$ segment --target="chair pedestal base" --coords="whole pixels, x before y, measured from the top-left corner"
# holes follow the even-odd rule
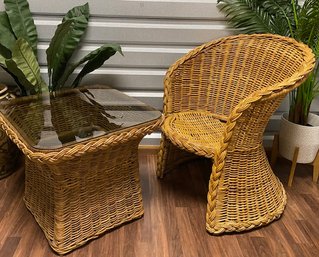
[[[239,232],[265,225],[280,217],[284,210],[286,203],[286,193],[279,179],[274,175],[262,146],[260,148],[249,151],[240,151],[228,152],[225,160],[225,164],[216,188],[214,190],[214,175],[212,172],[208,197],[208,201],[206,221],[206,227],[209,232],[215,234],[219,234],[225,232]]]
[[[248,151],[240,151],[228,152],[225,160],[225,164],[218,181],[213,181],[214,177],[214,170],[212,173],[210,181],[206,219],[206,227],[207,231],[213,234],[220,234],[226,232],[239,232],[252,229],[261,226],[266,225],[280,217],[284,210],[287,200],[285,191],[282,184],[272,171],[263,147],[261,146],[256,149]],[[163,137],[159,154],[157,172],[158,177],[163,177],[165,173],[189,157],[197,155],[182,151],[173,145],[170,141]]]

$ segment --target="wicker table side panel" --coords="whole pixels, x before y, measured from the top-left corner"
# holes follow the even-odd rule
[[[106,231],[127,222],[142,216],[144,212],[138,170],[138,144],[140,139],[112,146],[108,149],[98,150],[65,162],[48,165],[26,159],[26,176],[25,203],[44,232],[52,248],[60,254],[64,254],[84,244],[89,240],[97,237]]]

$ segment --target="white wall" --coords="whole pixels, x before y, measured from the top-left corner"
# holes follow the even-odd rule
[[[84,79],[82,83],[101,83],[110,85],[142,100],[159,109],[162,109],[163,77],[167,69],[173,62],[196,46],[207,41],[235,33],[232,29],[228,28],[224,20],[224,16],[219,12],[216,6],[217,0],[89,0],[91,16],[88,30],[82,41],[82,45],[79,52],[75,58],[82,56],[106,42],[115,42],[121,44],[125,56],[123,57],[118,54],[106,62],[104,66]],[[62,1],[42,0],[29,0],[30,8],[33,13],[39,36],[39,59],[43,76],[46,77],[46,60],[45,51],[58,23],[67,11],[76,5],[83,4],[87,1],[73,0]],[[288,109],[288,102],[284,101],[278,111],[273,117],[269,125],[265,137],[268,146],[273,134],[277,130],[281,113]],[[154,134],[142,142],[149,144],[158,144],[159,134]],[[1,81],[9,84],[14,82],[4,72],[0,72]],[[318,100],[314,109],[319,110]],[[0,8],[4,9],[2,2]]]

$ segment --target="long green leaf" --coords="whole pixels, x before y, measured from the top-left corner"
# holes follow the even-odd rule
[[[24,73],[20,70],[15,62],[11,59],[7,59],[6,61],[6,65],[9,72],[14,75],[14,76],[18,82],[17,84],[21,85],[25,92],[25,95],[36,94],[37,92],[35,88],[26,78]]]
[[[6,60],[6,64],[9,71],[13,73],[18,79],[23,86],[25,86],[26,90],[33,94],[41,90],[41,86],[43,81],[40,74],[40,68],[38,64],[37,60],[31,48],[26,40],[22,38],[19,38],[14,46],[12,50],[12,58]]]
[[[72,84],[73,86],[77,86],[80,82],[83,77],[84,76],[88,73],[100,67],[107,60],[117,52],[121,53],[123,55],[121,48],[118,44],[106,44],[88,54],[75,64],[68,66],[60,80],[58,82],[58,88],[64,87],[65,83],[69,77],[77,67],[86,62],[88,63],[83,67],[83,69]]]
[[[72,84],[73,87],[77,87],[81,81],[84,76],[89,73],[102,66],[104,62],[112,56],[118,51],[122,54],[121,47],[118,45],[105,45],[89,54],[86,57],[82,58],[87,60],[87,62],[81,71],[77,76]]]
[[[4,0],[5,7],[7,15],[8,15],[11,26],[16,38],[23,38],[29,43],[33,50],[36,57],[37,55],[37,32],[35,24],[31,14],[27,0]]]
[[[56,84],[59,79],[62,75],[66,67],[66,65],[79,43],[81,38],[87,27],[88,21],[84,15],[74,18],[68,19],[62,23],[58,26],[54,36],[51,41],[49,47],[46,52],[47,54],[47,58],[49,78],[50,84],[49,83],[50,90],[55,90]]]
[[[89,7],[88,3],[81,6],[77,6],[68,11],[64,17],[61,24],[58,27],[47,51],[48,72],[49,76],[49,84],[50,90],[54,90],[57,86],[57,81],[63,73],[70,58],[77,47],[79,43],[82,36],[86,29],[89,17]],[[59,48],[59,44],[63,44],[63,41],[65,44],[65,48],[60,48],[60,52],[56,52],[56,47]]]
[[[6,58],[1,55],[0,56],[0,67],[4,68],[2,69],[7,68],[6,63]]]
[[[1,67],[6,67],[5,60],[7,59],[0,54],[0,63]]]
[[[10,50],[15,43],[16,39],[11,28],[11,26],[7,15],[6,12],[0,12],[0,44],[6,48]]]
[[[7,67],[2,67],[15,81],[16,82],[16,86],[20,89],[20,92],[21,96],[26,96],[27,94],[25,86],[22,85],[16,76],[16,75],[13,74],[13,73],[9,71]]]
[[[0,63],[2,67],[6,67],[5,60],[11,58],[11,54],[10,50],[9,50],[1,44],[0,45]]]
[[[82,16],[86,17],[87,20],[89,20],[89,15],[90,17],[89,10],[89,4],[87,3],[81,6],[77,6],[68,11],[66,15],[64,17],[62,21],[63,22],[69,19],[71,19],[77,17]]]

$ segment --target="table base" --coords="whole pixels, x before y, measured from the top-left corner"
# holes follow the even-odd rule
[[[89,240],[97,237],[106,231],[118,226],[124,223],[141,217],[144,212],[139,178],[138,161],[138,140],[121,143],[103,150],[99,150],[74,159],[50,165],[26,158],[25,197],[25,203],[30,212],[34,215],[35,219],[42,229],[51,247],[59,254],[64,254],[84,244]]]

